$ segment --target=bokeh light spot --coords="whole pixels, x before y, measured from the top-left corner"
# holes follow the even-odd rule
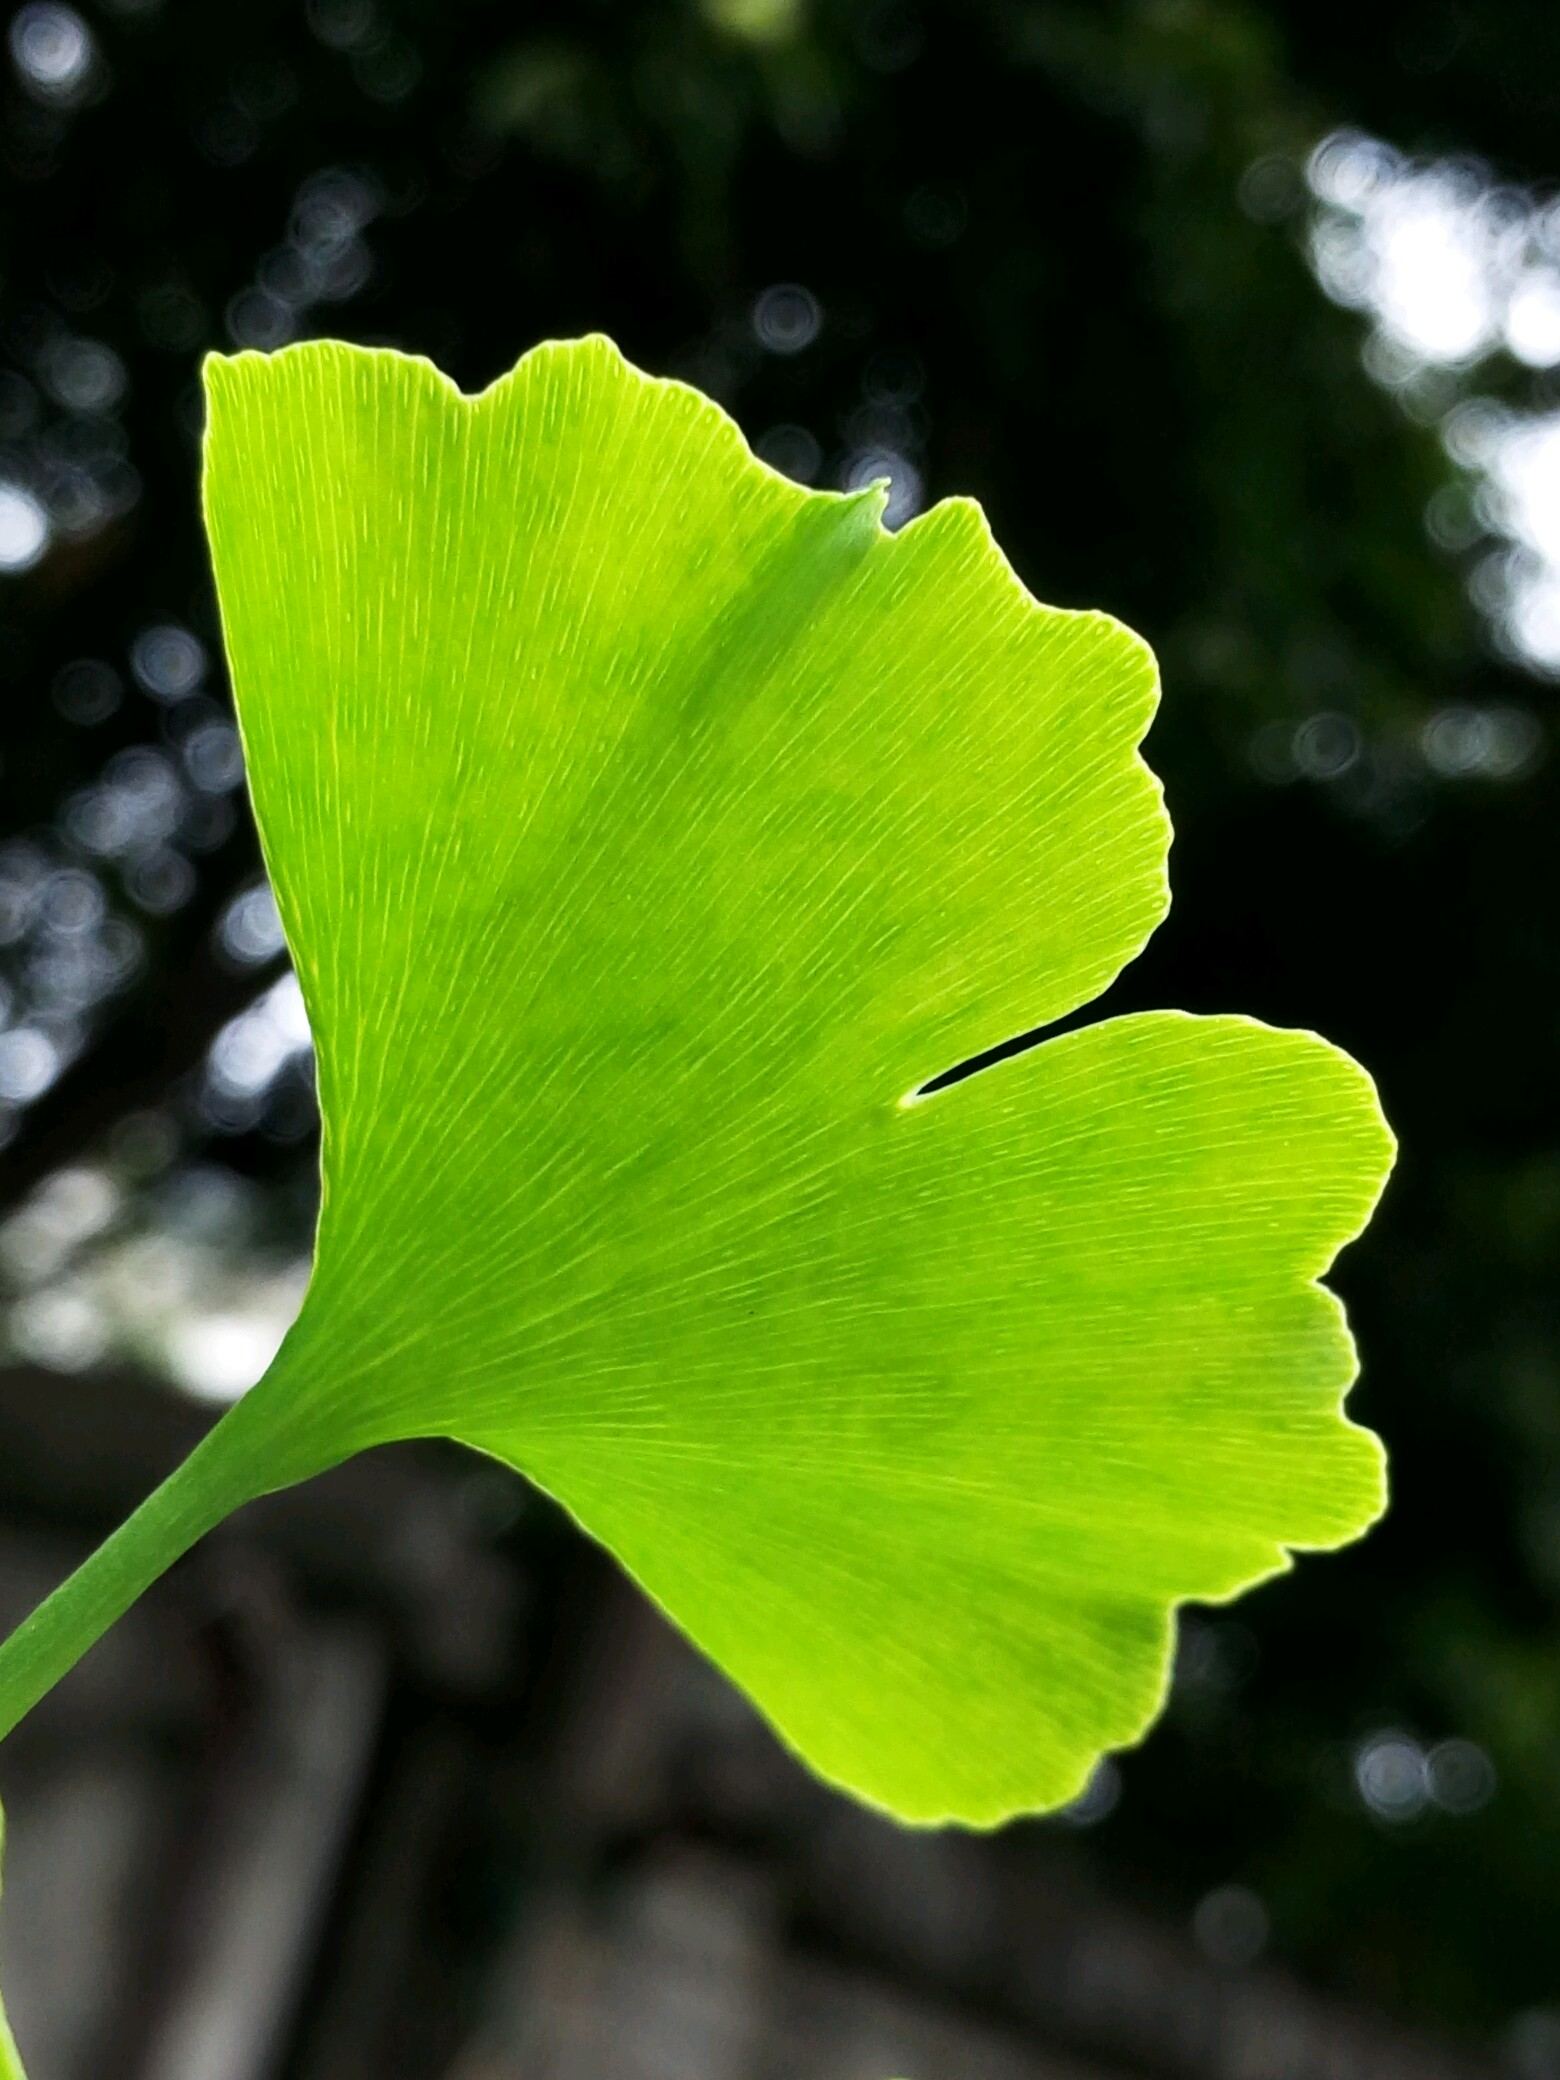
[[[32,568],[43,556],[49,541],[49,519],[41,502],[23,486],[0,478],[0,573],[19,574]]]
[[[1405,1734],[1389,1730],[1369,1737],[1355,1751],[1353,1770],[1356,1789],[1371,1814],[1390,1823],[1399,1824],[1419,1818],[1431,1801],[1431,1787],[1426,1755],[1418,1743]]]
[[[104,662],[94,659],[80,659],[64,666],[54,679],[51,695],[57,710],[67,720],[84,728],[103,722],[120,707],[123,696],[123,686],[118,674]]]
[[[167,704],[182,700],[198,690],[206,672],[206,656],[203,646],[187,629],[172,623],[151,626],[136,637],[130,652],[131,669],[139,686],[154,698]]]
[[[218,942],[229,958],[242,965],[255,965],[276,957],[284,950],[285,942],[281,921],[273,894],[268,883],[262,882],[241,891],[226,908],[218,927]]]
[[[822,324],[822,311],[817,299],[810,290],[797,283],[781,283],[769,287],[756,300],[753,311],[753,330],[760,344],[769,352],[787,357],[801,353],[818,338]]]
[[[754,452],[773,469],[799,483],[812,484],[816,482],[823,463],[822,446],[809,430],[799,425],[784,423],[771,428],[756,441]]]
[[[8,38],[13,61],[24,84],[41,99],[58,102],[73,100],[88,80],[96,53],[91,33],[80,14],[55,0],[32,0],[13,17]]]

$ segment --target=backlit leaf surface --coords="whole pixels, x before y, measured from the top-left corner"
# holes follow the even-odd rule
[[[447,1433],[516,1466],[573,1511],[824,1775],[908,1818],[988,1821],[1071,1798],[1101,1750],[1139,1735],[1162,1698],[1176,1600],[1223,1597],[1365,1527],[1383,1501],[1379,1446],[1339,1412],[1355,1359],[1338,1304],[1314,1282],[1370,1213],[1391,1145],[1365,1074],[1321,1040],[1236,1019],[1142,1014],[1080,1029],[925,1098],[918,1087],[979,1050],[1087,1004],[1136,952],[1165,910],[1167,822],[1137,748],[1157,698],[1150,652],[1111,618],[1043,609],[1023,592],[970,502],[949,501],[889,536],[878,493],[810,494],[756,463],[728,418],[689,389],[647,379],[599,339],[539,348],[481,397],[464,398],[426,362],[326,342],[208,364],[207,516],[257,813],[316,1039],[325,1137],[316,1271],[298,1326],[241,1415],[273,1456],[264,1485],[388,1437]]]

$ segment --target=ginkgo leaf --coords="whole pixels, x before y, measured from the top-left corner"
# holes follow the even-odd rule
[[[1110,617],[1041,608],[1022,590],[971,502],[948,501],[890,536],[881,493],[812,494],[759,465],[719,408],[591,340],[539,348],[476,399],[418,360],[326,342],[208,363],[207,516],[255,809],[315,1037],[325,1142],[316,1265],[302,1314],[268,1377],[213,1436],[203,1480],[249,1493],[396,1436],[448,1434],[521,1469],[599,1538],[821,1774],[908,1819],[989,1822],[1070,1799],[1101,1751],[1139,1736],[1162,1700],[1176,1602],[1226,1596],[1364,1528],[1383,1504],[1380,1448],[1340,1412],[1356,1361],[1338,1303],[1315,1282],[1376,1201],[1392,1145],[1364,1072],[1315,1036],[1164,1012],[1085,1026],[929,1095],[922,1087],[987,1047],[1088,1004],[1163,916],[1168,825],[1138,747],[1157,695],[1148,649]]]

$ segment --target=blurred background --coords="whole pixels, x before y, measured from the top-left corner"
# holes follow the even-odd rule
[[[1157,645],[1167,693],[1149,748],[1177,820],[1174,915],[1106,1003],[1241,1010],[1326,1031],[1375,1070],[1405,1153],[1379,1222],[1339,1269],[1366,1357],[1355,1406],[1393,1448],[1395,1506],[1373,1537],[1219,1612],[1188,1613],[1166,1720],[1064,1815],[984,1837],[900,1834],[814,1787],[585,1543],[515,1480],[451,1449],[386,1452],[243,1514],[161,1584],[0,1754],[12,1839],[0,1960],[32,2080],[1129,2080],[1560,2075],[1560,818],[1560,14],[1534,0],[964,0],[442,0],[28,0],[4,20],[0,266],[0,1620],[14,1622],[262,1370],[302,1291],[315,1196],[309,1038],[247,814],[196,501],[200,354],[327,333],[423,351],[475,388],[544,336],[608,329],[635,360],[713,393],[775,467],[822,486],[891,478],[891,523],[947,492],[975,493],[1027,584],[1045,600],[1113,609]]]

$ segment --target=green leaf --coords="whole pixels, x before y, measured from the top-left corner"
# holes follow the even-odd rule
[[[1137,748],[1157,697],[1148,649],[1108,616],[1042,609],[1017,584],[973,503],[952,500],[889,536],[880,493],[809,494],[760,466],[716,406],[591,340],[539,348],[480,398],[464,398],[426,362],[326,343],[208,363],[207,515],[257,817],[317,1041],[325,1187],[310,1294],[272,1373],[221,1428],[184,1508],[198,1522],[210,1483],[270,1487],[382,1439],[446,1433],[514,1465],[574,1512],[823,1775],[909,1819],[989,1822],[1070,1799],[1101,1750],[1139,1736],[1162,1701],[1176,1601],[1224,1597],[1364,1528],[1383,1504],[1380,1448],[1339,1411],[1356,1362],[1338,1304],[1314,1282],[1370,1213],[1392,1144],[1365,1074],[1321,1040],[1233,1018],[1131,1016],[1075,1031],[929,1096],[920,1087],[985,1048],[1086,1005],[1138,950],[1165,910],[1168,824]]]
[[[0,2000],[0,2080],[26,2080],[21,2060],[6,2015],[3,2000]],[[5,1837],[4,1812],[0,1809],[0,1880],[3,1880]]]

